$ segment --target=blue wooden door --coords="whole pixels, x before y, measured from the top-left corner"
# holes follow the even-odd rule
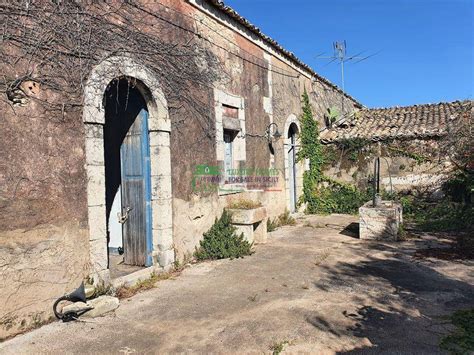
[[[125,264],[145,266],[151,265],[151,201],[150,171],[148,135],[147,123],[148,119],[148,113],[145,109],[141,109],[128,130],[121,145],[120,151],[121,159],[121,184],[123,227],[123,238],[124,260]]]
[[[290,201],[290,212],[296,212],[296,204],[297,200],[296,193],[296,135],[294,130],[290,129],[289,136],[290,140],[290,144],[288,152],[288,159],[289,179]]]

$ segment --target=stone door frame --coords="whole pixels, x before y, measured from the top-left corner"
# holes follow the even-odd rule
[[[165,268],[170,268],[174,260],[172,210],[172,194],[171,171],[170,140],[171,125],[168,113],[168,106],[160,84],[152,72],[129,57],[115,56],[104,60],[93,69],[84,89],[84,98],[83,121],[85,128],[85,142],[87,185],[87,196],[90,254],[90,271],[95,283],[102,281],[109,282],[110,278],[108,263],[107,228],[105,198],[105,169],[103,128],[105,120],[104,94],[109,83],[118,78],[126,77],[133,81],[145,99],[148,110],[148,129],[150,150],[151,180],[152,238],[152,255],[153,265],[148,269]]]
[[[285,178],[285,185],[286,207],[291,212],[291,188],[289,160],[288,153],[288,149],[291,144],[291,139],[287,137],[291,124],[295,124],[297,128],[296,140],[296,144],[299,145],[299,136],[298,136],[301,131],[301,127],[298,119],[295,114],[290,114],[285,123],[284,130],[284,156]],[[303,188],[303,181],[304,163],[298,163],[297,164],[295,160],[296,168],[296,173],[294,177],[295,181],[296,189],[296,198],[298,199],[302,192]],[[297,153],[297,149],[295,153]]]

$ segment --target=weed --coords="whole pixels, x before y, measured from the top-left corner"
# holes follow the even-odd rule
[[[399,240],[403,240],[402,241],[409,239],[407,237],[407,234],[405,230],[403,225],[401,224],[400,223],[398,230],[398,236]]]
[[[272,220],[273,219],[268,218],[267,221],[267,232],[271,232],[275,231],[278,227],[278,223],[276,218]]]
[[[231,209],[252,209],[257,208],[262,206],[262,203],[258,201],[254,201],[245,199],[238,199],[240,200],[233,201],[229,204],[228,208]]]
[[[0,320],[0,326],[2,326],[7,331],[12,328],[15,324],[16,317],[10,316],[5,316],[1,319]],[[23,324],[24,320],[23,322],[22,320],[22,326]]]
[[[256,294],[252,296],[250,296],[249,295],[248,300],[253,302],[257,301],[257,294]]]
[[[267,220],[267,232],[271,232],[275,230],[279,227],[287,225],[291,225],[292,226],[296,224],[296,220],[291,216],[289,210],[284,210],[286,211],[279,216],[272,220],[269,217]]]
[[[159,281],[168,279],[175,275],[175,273],[161,273],[157,274],[153,271],[148,279],[140,280],[135,284],[131,286],[122,286],[115,290],[115,296],[121,299],[128,298],[140,292],[154,288],[156,283]]]
[[[324,183],[316,186],[313,192],[311,200],[307,205],[306,213],[318,213],[322,214],[341,213],[356,214],[360,206],[362,205],[370,199],[370,192],[368,191],[363,192],[353,185],[342,183],[331,178],[324,177]]]
[[[308,221],[306,221],[303,226],[305,227],[314,228],[325,228],[326,226],[325,224],[321,223],[319,223],[313,224]]]
[[[92,297],[90,298],[95,298],[104,295],[111,295],[113,292],[113,290],[110,284],[106,284],[102,281],[94,287],[94,293]]]
[[[329,257],[330,253],[329,250],[324,250],[321,254],[317,255],[316,260],[314,262],[315,265],[318,266],[325,260]]]
[[[284,210],[286,211],[278,217],[278,222],[279,226],[291,225],[292,226],[296,224],[296,220],[291,216],[289,211],[288,210]]]
[[[393,196],[393,200],[399,200],[402,206],[405,225],[409,225],[419,230],[427,232],[452,232],[456,235],[455,255],[470,258],[474,257],[474,206],[470,203],[461,202],[466,199],[467,190],[459,186],[459,178],[455,177],[456,182],[449,182],[445,183],[444,187],[447,197],[443,200],[434,202],[428,200],[422,196],[403,196],[397,195]],[[403,239],[411,237],[402,230],[400,230]]]
[[[36,329],[40,327],[48,321],[46,320],[44,320],[43,317],[43,312],[38,312],[40,313],[35,313],[32,317],[32,321],[30,326],[32,330],[33,329]]]
[[[274,344],[270,346],[270,350],[271,350],[273,355],[277,355],[281,353],[284,349],[285,345],[288,345],[289,343],[289,342],[285,340]]]

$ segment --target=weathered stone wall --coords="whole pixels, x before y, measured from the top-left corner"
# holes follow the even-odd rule
[[[76,288],[87,274],[87,265],[89,258],[89,242],[87,230],[86,175],[84,169],[84,131],[80,110],[67,110],[62,114],[51,114],[45,101],[60,99],[59,95],[37,83],[27,82],[23,90],[31,96],[22,98],[23,105],[14,105],[4,92],[0,96],[0,140],[3,144],[0,153],[0,263],[0,339],[38,326],[52,317],[52,305],[55,299]],[[7,77],[17,77],[24,70],[21,66],[13,67],[8,63],[0,62],[0,71]]]
[[[247,33],[241,34],[222,24],[236,25],[224,16],[207,8],[215,18],[195,9],[194,14],[199,20],[196,24],[197,31],[210,42],[204,44],[222,63],[222,74],[214,85],[223,92],[243,98],[245,105],[245,131],[251,135],[262,134],[270,122],[275,122],[284,137],[274,144],[274,153],[272,154],[265,139],[250,136],[246,137],[246,167],[257,168],[273,167],[279,171],[278,183],[271,192],[248,192],[224,196],[193,193],[190,188],[193,164],[220,164],[215,160],[215,151],[202,160],[193,159],[173,165],[173,174],[176,180],[179,176],[180,191],[173,190],[174,239],[178,258],[191,254],[202,235],[230,202],[235,199],[248,199],[257,200],[267,207],[270,219],[286,211],[288,205],[285,181],[285,156],[288,147],[284,145],[288,132],[283,131],[290,115],[299,116],[301,112],[301,96],[305,88],[310,96],[315,118],[322,124],[328,108],[333,107],[341,108],[342,92],[319,80],[311,80],[309,73],[304,75],[293,66],[288,64],[277,56],[269,54],[255,43],[249,40],[253,36]],[[345,112],[351,112],[360,105],[349,98],[344,96]],[[301,194],[303,164],[299,162],[297,188]],[[189,143],[177,139],[175,144],[181,146],[180,150],[188,150]],[[211,151],[214,147],[213,142],[207,142],[212,145]]]
[[[0,340],[8,336],[37,327],[53,317],[52,306],[57,298],[76,289],[88,274],[87,266],[89,246],[86,226],[80,223],[66,223],[59,225],[43,224],[27,229],[17,229],[2,232],[0,247],[0,304]]]
[[[374,166],[374,160],[377,156],[381,156],[380,165],[381,188],[388,192],[392,189],[396,192],[436,192],[446,175],[452,168],[452,164],[449,160],[445,149],[441,149],[442,139],[412,139],[387,142],[379,142],[368,145],[360,152],[343,152],[339,149],[335,149],[336,143],[325,146],[331,150],[331,154],[335,159],[330,163],[325,172],[326,175],[340,181],[356,185],[363,190],[367,187],[369,177],[373,176]]]

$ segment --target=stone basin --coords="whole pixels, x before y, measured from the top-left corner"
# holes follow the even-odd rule
[[[237,234],[243,233],[245,239],[250,243],[265,243],[267,239],[267,212],[265,207],[259,207],[252,209],[228,209],[232,216],[232,223],[237,229]]]
[[[399,240],[401,227],[403,223],[402,212],[402,205],[398,202],[386,200],[380,202],[379,206],[374,207],[372,201],[369,201],[359,208],[359,238],[363,239],[382,240],[395,241]]]

